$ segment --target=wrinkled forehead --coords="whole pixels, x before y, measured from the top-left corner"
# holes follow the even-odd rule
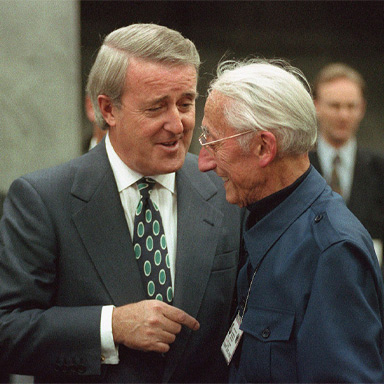
[[[224,111],[225,110],[229,107],[232,101],[229,97],[216,90],[213,90],[208,96],[206,100],[204,112],[208,114],[210,114]]]
[[[228,97],[219,92],[214,90],[208,96],[205,105],[204,112],[204,116],[202,124],[208,131],[225,132],[228,128],[228,124],[226,116],[226,112],[231,104],[232,100]]]

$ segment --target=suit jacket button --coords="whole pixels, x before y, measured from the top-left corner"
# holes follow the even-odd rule
[[[317,223],[320,222],[322,220],[323,216],[323,215],[320,214],[316,216],[314,220],[316,224]]]
[[[268,327],[266,328],[262,331],[262,334],[261,334],[264,339],[270,338],[269,337],[271,333],[270,329]]]

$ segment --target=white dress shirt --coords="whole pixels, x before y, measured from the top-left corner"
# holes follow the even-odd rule
[[[97,138],[93,136],[92,135],[90,142],[88,150],[90,150],[94,148],[98,143]]]
[[[320,164],[323,171],[323,177],[330,183],[333,166],[333,161],[336,155],[339,154],[340,162],[337,171],[344,200],[348,202],[351,192],[356,157],[357,145],[356,138],[350,139],[345,145],[338,149],[336,149],[329,144],[319,135],[317,146],[317,151]]]
[[[157,182],[151,194],[151,199],[156,203],[159,208],[163,223],[164,231],[166,237],[168,252],[170,260],[170,269],[173,288],[174,286],[177,238],[177,206],[176,183],[175,173],[159,175],[142,175],[130,169],[120,158],[115,151],[107,134],[105,140],[107,155],[113,171],[130,234],[132,241],[133,235],[134,221],[135,211],[140,199],[140,194],[138,190],[136,182],[144,176],[149,176]],[[104,306],[102,310],[100,331],[101,337],[102,364],[118,364],[119,360],[118,355],[118,350],[113,341],[112,328],[112,316],[113,306]]]

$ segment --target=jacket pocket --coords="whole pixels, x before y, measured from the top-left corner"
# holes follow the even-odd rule
[[[263,308],[248,308],[242,322],[241,329],[245,332],[255,337],[262,342],[285,341],[289,340],[293,327],[295,317],[294,312],[284,311],[275,309]]]
[[[242,348],[239,366],[239,370],[247,382],[293,382],[297,381],[296,365],[295,343],[292,337],[295,320],[295,313],[291,311],[268,308],[253,308],[249,307],[245,314],[240,328],[244,331]]]
[[[221,254],[216,254],[214,259],[213,262],[212,268],[212,272],[220,272],[224,270],[231,269],[238,266],[238,252],[239,251],[235,250],[233,251],[228,252]]]

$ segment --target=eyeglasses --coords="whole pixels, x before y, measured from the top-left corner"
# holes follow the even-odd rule
[[[227,137],[215,140],[208,142],[207,139],[207,131],[206,133],[202,127],[203,131],[199,138],[198,137],[199,142],[203,147],[212,145],[213,144],[229,139],[233,138],[250,133],[255,132],[254,130],[251,130],[243,132]]]

